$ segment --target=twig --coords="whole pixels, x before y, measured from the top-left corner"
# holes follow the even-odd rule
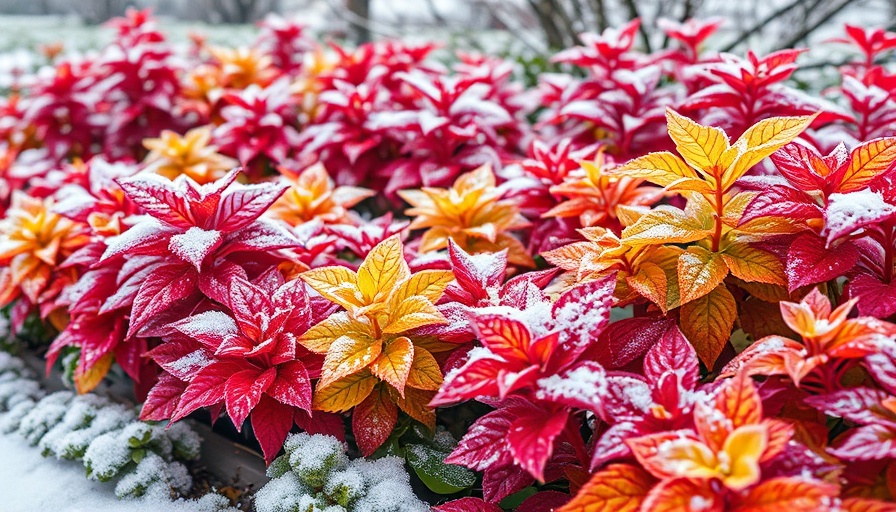
[[[805,2],[807,0],[794,0],[794,1],[777,9],[758,22],[748,30],[744,32],[736,39],[721,50],[723,52],[731,52],[735,47],[744,42],[750,37],[766,27],[769,23]]]

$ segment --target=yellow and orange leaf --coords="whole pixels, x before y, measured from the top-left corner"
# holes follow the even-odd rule
[[[402,397],[414,360],[414,346],[411,340],[406,337],[399,337],[387,343],[385,348],[376,360],[371,364],[370,368],[373,375],[394,387]]]
[[[357,337],[365,335],[370,332],[370,326],[360,321],[353,318],[346,312],[340,312],[334,314],[306,331],[297,341],[307,349],[315,353],[322,354],[326,353],[334,341],[340,337],[345,335]]]
[[[690,178],[697,178],[697,174],[679,157],[667,151],[661,151],[648,154],[630,161],[615,169],[610,170],[607,174],[623,174],[630,177],[642,178],[652,183],[666,187]]]
[[[369,366],[380,356],[382,349],[382,343],[378,340],[374,340],[367,337],[358,337],[345,335],[336,339],[328,349],[323,365],[320,383],[324,388],[335,381],[353,374]]]
[[[694,347],[700,360],[709,368],[713,368],[716,360],[729,340],[737,315],[736,301],[723,283],[709,293],[682,306],[680,313],[680,326],[682,331]]]
[[[300,278],[325,298],[349,310],[356,307],[360,307],[364,305],[363,299],[358,292],[358,278],[356,273],[345,267],[337,266],[328,266],[309,270],[301,274]]]
[[[873,180],[882,174],[891,167],[896,159],[896,138],[886,137],[862,145],[853,153],[848,169],[844,174],[839,184],[838,191],[842,193],[854,192],[863,189]]]
[[[729,270],[722,257],[717,253],[711,252],[699,246],[692,246],[679,256],[677,270],[681,304],[685,304],[704,296],[709,293],[721,283],[727,275]]]
[[[443,380],[442,373],[439,364],[430,352],[424,348],[417,346],[414,351],[414,358],[411,371],[407,380],[407,386],[426,391],[437,391],[441,385]]]
[[[416,295],[405,299],[389,312],[389,320],[387,324],[381,327],[384,334],[395,334],[402,333],[420,327],[428,325],[443,324],[447,323],[447,321],[438,309],[429,300],[422,296]]]
[[[388,238],[373,248],[364,260],[357,272],[357,286],[367,304],[384,300],[400,282],[410,277],[411,273],[403,255],[403,247],[398,234]]]
[[[96,388],[102,381],[108,373],[114,360],[114,353],[107,353],[96,361],[89,369],[82,373],[76,371],[73,378],[76,390],[78,394],[85,394],[90,392]]]
[[[650,474],[637,466],[626,464],[612,464],[594,474],[591,478],[579,491],[573,499],[558,509],[557,512],[637,512],[656,481]]]
[[[721,257],[734,276],[747,282],[757,282],[784,286],[788,283],[784,277],[784,266],[776,255],[767,251],[753,247],[746,243],[740,242],[733,242],[722,250]]]
[[[319,383],[313,395],[313,409],[329,412],[338,413],[344,412],[361,403],[371,392],[379,381],[366,369],[324,386]]]
[[[797,477],[778,477],[762,482],[750,490],[737,504],[734,512],[776,512],[784,510],[791,512],[821,512],[832,510],[831,503],[840,490],[836,486],[819,481],[815,481]]]
[[[713,175],[721,175],[720,162],[724,154],[729,147],[728,137],[721,129],[714,127],[701,125],[669,108],[666,112],[668,133],[676,145],[676,149],[686,162],[706,176],[708,180],[713,181]]]
[[[726,172],[722,183],[722,189],[726,191],[751,168],[770,155],[800,135],[814,120],[816,115],[811,116],[789,117],[773,117],[758,122],[747,130],[731,147],[738,149],[738,155],[735,162]]]
[[[633,225],[626,228],[622,231],[622,236],[626,243],[634,247],[649,245],[688,243],[707,238],[711,233],[711,228],[698,220],[688,215],[683,211],[667,205],[661,205],[643,216]]]

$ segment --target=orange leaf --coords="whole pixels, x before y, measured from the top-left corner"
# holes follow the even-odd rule
[[[837,486],[819,481],[815,481],[797,477],[777,477],[760,483],[754,487],[741,499],[733,510],[737,512],[778,512],[784,510],[791,512],[814,512],[831,510],[831,501],[837,497],[839,490]]]
[[[681,303],[685,304],[704,296],[709,293],[721,283],[728,274],[728,268],[718,253],[711,252],[699,246],[691,246],[679,257],[677,269]]]
[[[612,464],[594,474],[571,501],[559,508],[556,512],[637,512],[649,491],[655,482],[651,475],[642,469],[628,464]]]
[[[335,413],[344,412],[358,405],[368,396],[379,381],[365,368],[359,372],[328,384],[324,386],[319,383],[313,397],[313,409]]]
[[[730,422],[731,430],[742,426],[759,424],[762,419],[762,406],[760,396],[751,378],[745,372],[741,372],[723,384],[716,398],[716,407]]]
[[[357,276],[357,286],[365,300],[365,304],[371,304],[385,299],[399,283],[410,277],[410,271],[403,254],[403,245],[398,235],[396,234],[379,243],[372,249],[358,269]]]
[[[391,389],[389,391],[392,398],[401,410],[417,421],[428,427],[431,431],[435,431],[435,424],[436,420],[435,411],[428,405],[435,396],[436,392],[417,389],[409,387],[406,388],[404,397],[400,397],[395,390]]]
[[[709,368],[713,368],[716,360],[730,337],[737,316],[736,303],[731,293],[726,289],[724,284],[720,284],[708,294],[682,306],[680,312],[680,326],[682,331],[694,347],[700,359]]]
[[[408,377],[407,385],[413,388],[430,391],[437,391],[443,380],[441,370],[438,363],[429,351],[419,346],[414,349],[414,359],[411,371]]]
[[[368,337],[357,337],[345,335],[335,340],[329,348],[324,361],[320,382],[321,386],[325,387],[335,381],[355,373],[367,367],[377,359],[382,350],[382,342]]]
[[[770,252],[753,247],[746,243],[736,242],[726,246],[720,255],[733,275],[747,282],[759,282],[768,284],[787,285],[784,275],[784,267],[778,257]]]
[[[482,316],[475,321],[480,341],[492,352],[508,360],[528,360],[528,351],[532,341],[531,334],[527,326],[519,321],[499,316]]]
[[[855,497],[853,498],[844,499],[841,504],[841,509],[845,512],[896,512],[896,504],[869,498],[861,498]]]
[[[629,177],[642,178],[652,183],[665,187],[689,178],[697,178],[697,174],[679,157],[667,151],[661,151],[648,154],[630,161],[619,167],[606,171],[610,175],[621,174]]]
[[[667,282],[666,273],[662,268],[655,264],[650,262],[645,262],[638,266],[637,274],[626,277],[627,284],[638,293],[660,307],[664,314],[668,313],[667,296],[667,290],[668,286]]]
[[[721,512],[725,511],[724,498],[720,496],[712,489],[710,480],[704,479],[677,478],[663,481],[652,490],[643,504],[642,510],[653,512]]]
[[[707,177],[720,175],[724,168],[719,169],[720,163],[725,152],[729,147],[729,142],[725,133],[718,128],[701,125],[679,114],[670,108],[667,108],[666,113],[668,133],[675,143],[678,151],[688,164],[700,171]]]
[[[403,396],[406,382],[407,383],[414,359],[414,345],[408,337],[399,337],[385,344],[385,348],[379,356],[373,363],[370,368],[373,375],[379,378],[392,386]]]
[[[873,140],[865,143],[852,150],[850,157],[850,163],[839,184],[838,192],[845,193],[863,189],[873,180],[892,167],[896,156],[896,137],[887,137]]]
[[[98,386],[107,374],[114,360],[114,355],[110,352],[100,358],[85,372],[75,372],[74,379],[75,387],[78,394],[85,394],[90,392]]]
[[[368,457],[387,440],[397,422],[398,411],[397,407],[383,388],[385,385],[381,384],[376,387],[365,400],[356,406],[352,414],[352,431],[363,456]]]

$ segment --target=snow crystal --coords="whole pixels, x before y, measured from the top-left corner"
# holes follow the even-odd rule
[[[416,499],[409,484],[399,480],[385,480],[370,488],[367,494],[356,503],[354,510],[369,512],[427,512],[431,509],[425,504]]]
[[[232,317],[221,311],[207,311],[190,317],[186,322],[178,322],[177,329],[182,333],[193,337],[197,337],[203,334],[214,335],[223,338],[230,336],[234,336],[238,333],[236,324]],[[198,361],[193,360],[189,360],[185,362],[187,364]],[[174,369],[179,368],[175,365]]]
[[[19,431],[28,441],[32,446],[36,446],[40,440],[54,424],[60,421],[65,414],[68,408],[68,403],[71,399],[73,395],[69,392],[59,392],[48,396],[36,404],[34,408],[25,415],[22,419],[19,427]]]
[[[293,510],[304,510],[298,507],[301,500],[309,495],[309,490],[298,478],[294,473],[289,472],[277,478],[273,479],[263,486],[255,495],[255,505],[257,512],[289,512]]]
[[[868,224],[887,219],[896,214],[896,206],[886,203],[881,193],[867,189],[844,194],[836,193],[830,195],[828,204],[825,211],[826,225],[823,234],[827,236],[829,242],[833,239],[852,232]]]
[[[199,267],[204,259],[220,244],[222,237],[221,232],[214,230],[205,230],[195,226],[189,228],[185,233],[172,236],[169,243],[169,250],[174,254],[183,260]]]
[[[593,367],[582,366],[568,372],[564,376],[554,375],[538,380],[539,389],[537,393],[537,397],[545,399],[549,397],[570,399],[585,403],[598,403],[601,396],[605,395],[607,386],[606,375],[602,370],[596,371]]]
[[[366,489],[366,483],[362,474],[355,468],[350,467],[343,470],[331,473],[328,480],[325,485],[323,491],[329,499],[343,506],[348,506],[349,503],[353,502],[363,495]]]
[[[98,437],[90,444],[85,453],[83,461],[88,471],[88,475],[91,479],[106,481],[112,478],[126,465],[130,462],[131,451],[126,442],[122,442],[119,435],[115,432],[104,434]]]
[[[116,495],[120,497],[140,497],[146,495],[150,497],[163,500],[171,497],[171,490],[181,494],[186,494],[192,486],[192,479],[185,466],[177,462],[169,463],[154,453],[149,452],[140,461],[135,470],[126,474],[117,484],[115,490]]]
[[[709,500],[702,496],[695,495],[691,497],[689,504],[690,510],[694,512],[698,512],[711,509],[715,503],[711,500]]]
[[[562,332],[561,343],[571,343],[577,346],[587,345],[599,332],[609,319],[610,307],[606,293],[602,288],[576,299],[567,301],[561,307],[553,309],[554,325]]]

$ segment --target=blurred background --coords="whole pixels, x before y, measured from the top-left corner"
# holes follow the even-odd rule
[[[177,33],[177,24],[183,24],[186,29],[228,25],[230,37],[239,37],[237,25],[248,26],[272,13],[298,19],[325,37],[347,39],[356,43],[384,37],[421,37],[443,39],[462,45],[475,45],[483,32],[502,42],[539,52],[575,45],[580,32],[601,30],[635,17],[642,18],[641,43],[645,47],[661,45],[662,37],[655,28],[657,19],[664,18],[682,20],[692,17],[723,16],[727,21],[719,36],[722,40],[719,47],[728,50],[742,50],[747,47],[767,52],[778,48],[811,45],[840,32],[843,22],[891,28],[896,27],[896,0],[459,0],[0,0],[0,35],[7,45],[26,44],[32,39],[60,37],[58,30],[98,24],[123,14],[128,7],[149,8]],[[90,43],[67,34],[66,43]]]

